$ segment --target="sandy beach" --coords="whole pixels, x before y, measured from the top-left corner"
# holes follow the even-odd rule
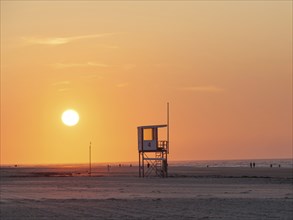
[[[1,168],[1,219],[292,219],[293,213],[293,197],[292,168],[218,168],[170,167],[169,178],[158,178],[154,177],[144,178],[137,178],[137,167],[111,167],[109,173],[105,166],[95,167],[91,177],[87,176],[85,168],[65,167],[50,168],[46,167],[14,168]]]

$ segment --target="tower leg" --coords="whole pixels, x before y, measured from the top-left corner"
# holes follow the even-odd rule
[[[165,152],[165,156],[166,160],[165,158],[166,163],[165,164],[165,169],[166,177],[168,177],[168,163],[167,156],[168,152]]]
[[[141,152],[139,152],[139,167],[138,165],[139,173],[139,177],[141,177]]]
[[[144,164],[144,152],[142,152],[142,175],[143,179],[145,175]]]

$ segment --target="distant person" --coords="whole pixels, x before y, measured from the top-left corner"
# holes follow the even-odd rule
[[[205,166],[208,168],[209,168],[209,165]]]
[[[108,173],[110,170],[110,165],[108,163],[107,167]]]
[[[281,166],[279,163],[278,167],[280,168]]]
[[[255,169],[255,162],[253,162],[253,166]]]
[[[270,164],[270,168],[274,167],[272,166],[274,165]]]
[[[132,164],[130,164],[130,167],[132,167]]]
[[[121,167],[121,164],[119,164],[119,167]]]
[[[250,167],[251,169],[253,165],[250,161]]]

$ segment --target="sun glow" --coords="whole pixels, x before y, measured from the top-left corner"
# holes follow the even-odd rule
[[[79,121],[79,117],[78,113],[75,110],[69,109],[65,111],[64,111],[61,117],[63,123],[68,126],[72,126],[76,125]]]

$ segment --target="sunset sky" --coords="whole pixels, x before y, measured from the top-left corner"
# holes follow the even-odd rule
[[[149,1],[104,1],[1,1],[1,164],[84,163],[88,161],[88,145],[92,141],[92,162],[138,161],[137,142],[137,126],[166,123],[166,103],[170,101],[170,160],[254,159],[271,158],[292,158],[292,1]],[[79,114],[80,120],[76,126],[68,127],[62,123],[61,116],[65,109],[75,109]]]

